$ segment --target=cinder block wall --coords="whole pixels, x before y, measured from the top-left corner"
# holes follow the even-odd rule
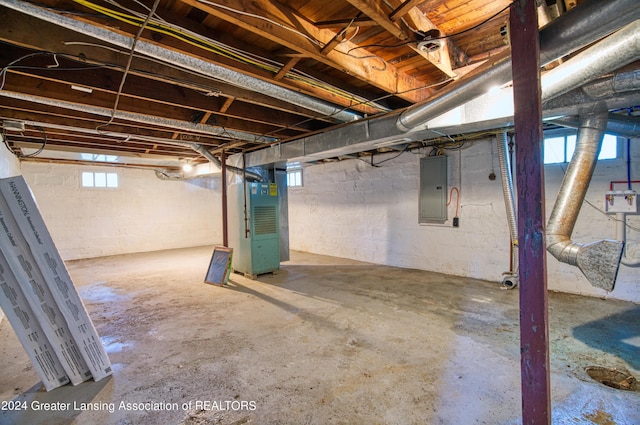
[[[448,152],[449,187],[459,187],[461,196],[459,209],[460,227],[452,228],[451,219],[455,214],[456,198],[454,191],[448,211],[449,221],[441,225],[418,225],[419,154],[406,153],[374,167],[364,161],[354,160],[307,166],[304,170],[304,187],[289,189],[290,240],[292,249],[361,260],[381,264],[427,270],[500,282],[503,274],[509,267],[509,238],[494,137],[474,143],[462,151]],[[551,290],[640,302],[640,269],[621,266],[615,291],[609,293],[592,287],[577,268],[563,264],[548,254],[548,283]],[[615,221],[584,203],[572,238],[577,242],[586,243],[601,239],[615,239]],[[626,179],[625,158],[598,162],[587,199],[602,210],[604,206],[604,194],[609,188],[609,181]],[[566,165],[545,165],[547,218],[552,208]],[[628,243],[631,253],[640,248],[640,233],[628,231]],[[633,175],[640,179],[640,152],[636,149],[632,154]],[[391,153],[374,157],[374,163],[391,158],[398,153]],[[628,222],[640,228],[640,216],[630,216]],[[497,174],[497,180],[488,179],[492,170]]]
[[[66,260],[212,244],[218,243],[221,239],[221,202],[220,179],[211,177],[182,181],[164,181],[157,178],[153,171],[124,168],[32,163],[26,162],[22,164],[22,171],[35,196],[42,214],[62,257]],[[81,187],[80,178],[82,171],[95,171],[118,172],[120,187],[116,189]]]

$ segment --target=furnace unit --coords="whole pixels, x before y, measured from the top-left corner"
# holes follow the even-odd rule
[[[229,191],[230,198],[229,203],[230,210],[229,219],[229,241],[230,247],[234,248],[232,263],[233,270],[254,278],[258,275],[275,271],[280,267],[279,202],[277,185],[273,183],[262,183],[248,182],[230,186]]]

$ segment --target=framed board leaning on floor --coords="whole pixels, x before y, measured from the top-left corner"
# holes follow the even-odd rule
[[[222,285],[227,284],[231,271],[233,248],[230,248],[222,246],[215,246],[213,253],[205,279],[206,283],[218,285]]]

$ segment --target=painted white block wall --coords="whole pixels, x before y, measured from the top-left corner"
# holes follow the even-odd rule
[[[67,260],[213,244],[221,242],[221,202],[220,179],[211,177],[182,181],[169,181],[159,180],[152,171],[138,169],[37,163],[24,162],[22,166],[23,175],[33,191],[41,212],[63,259]],[[82,171],[105,172],[117,172],[120,186],[116,189],[100,188],[82,188],[80,181]]]
[[[451,218],[455,215],[456,195],[454,191],[449,209],[449,220],[442,225],[418,225],[419,154],[406,153],[374,167],[364,161],[352,160],[308,166],[304,169],[304,187],[289,189],[290,249],[355,259],[379,264],[420,269],[499,282],[509,267],[509,237],[499,171],[494,139],[490,138],[474,143],[462,151],[448,153],[449,187],[459,187],[461,195],[459,210],[460,228],[451,227]],[[550,290],[640,302],[640,269],[621,266],[615,290],[611,293],[592,287],[577,268],[560,263],[548,254],[548,283]],[[601,239],[615,239],[615,221],[585,204],[578,219],[573,236],[575,242],[586,243]],[[626,180],[625,159],[598,162],[587,199],[600,208],[604,208],[604,193],[609,189],[609,180]],[[545,169],[547,217],[551,210],[563,175],[561,165],[546,165]],[[640,249],[640,233],[628,231],[628,240],[631,250]],[[633,176],[640,176],[640,152],[636,149],[632,154]],[[640,228],[640,216],[630,216],[628,223]],[[374,157],[374,162],[392,158],[396,153]],[[487,178],[493,169],[498,178],[492,181]]]
[[[0,136],[0,178],[4,178],[16,176],[21,174],[20,163],[16,157],[12,153],[8,151],[1,138],[3,136]],[[4,317],[4,313],[0,309],[0,323]]]

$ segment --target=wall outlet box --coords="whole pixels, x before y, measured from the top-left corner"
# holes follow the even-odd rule
[[[608,213],[617,213],[638,214],[638,193],[633,190],[626,190],[624,191],[609,191],[605,193],[605,211]]]

